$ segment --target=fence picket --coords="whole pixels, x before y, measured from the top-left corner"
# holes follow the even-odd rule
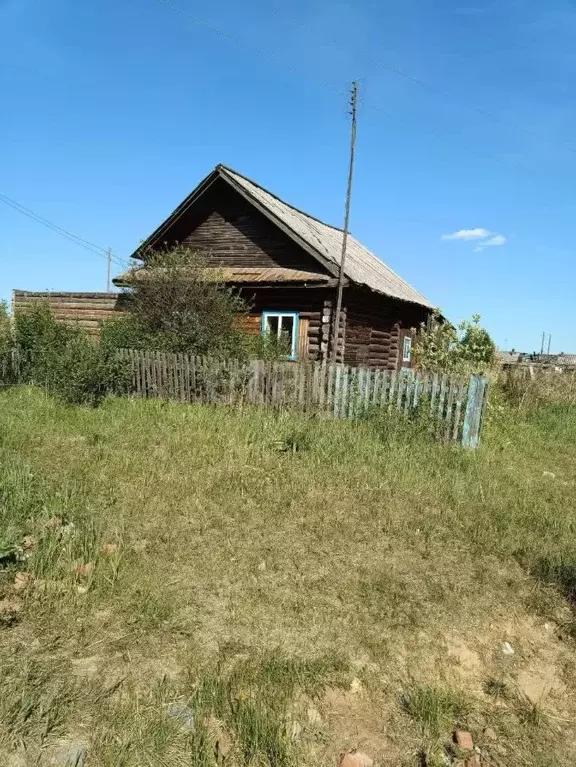
[[[454,423],[451,437],[451,441],[458,441],[459,436],[461,419],[462,402],[464,391],[464,387],[459,381],[457,385],[456,396],[456,400],[454,416]]]
[[[444,436],[445,441],[449,441],[454,417],[454,403],[456,391],[456,384],[451,381],[449,385],[448,398],[445,420],[446,422]]]

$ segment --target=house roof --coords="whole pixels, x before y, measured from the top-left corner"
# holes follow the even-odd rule
[[[247,199],[266,216],[319,261],[332,275],[337,276],[342,254],[343,231],[320,220],[290,205],[255,182],[226,166],[218,165],[215,169],[153,234],[133,254],[133,258],[141,258],[145,249],[156,245],[172,222],[179,218],[217,178],[222,178]],[[347,244],[345,268],[345,277],[354,283],[365,286],[376,292],[404,301],[434,309],[433,304],[403,279],[353,236],[349,234]]]
[[[253,284],[258,283],[320,283],[329,284],[334,282],[334,278],[326,274],[286,268],[272,267],[224,267],[220,268],[210,268],[202,270],[209,279],[213,274],[214,279],[224,282]],[[120,287],[128,286],[145,278],[151,272],[143,266],[126,272],[114,278],[114,284]]]

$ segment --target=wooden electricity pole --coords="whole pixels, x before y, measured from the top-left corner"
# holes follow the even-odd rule
[[[333,320],[333,327],[331,357],[332,362],[337,362],[338,343],[338,339],[340,327],[340,317],[342,304],[343,286],[345,275],[345,266],[349,224],[353,180],[356,142],[357,118],[358,86],[358,82],[354,81],[352,84],[350,101],[352,122],[351,127],[350,159],[345,210],[345,216],[343,232],[341,258],[338,281],[336,308],[335,314]]]
[[[107,292],[109,293],[111,289],[111,260],[112,252],[110,247],[108,247],[107,252]]]

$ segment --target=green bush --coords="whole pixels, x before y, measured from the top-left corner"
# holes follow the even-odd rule
[[[152,333],[132,314],[128,313],[105,321],[102,326],[100,336],[100,342],[103,347],[109,349],[162,350],[165,346],[161,337]]]
[[[480,315],[474,314],[471,321],[463,321],[456,327],[443,319],[439,313],[435,313],[430,325],[422,324],[418,332],[414,349],[416,363],[421,369],[430,372],[478,374],[486,372],[494,362],[495,354],[495,346],[487,331],[480,326]]]
[[[239,345],[238,317],[247,312],[247,305],[238,294],[226,285],[217,270],[209,267],[208,261],[185,245],[179,245],[168,251],[148,251],[144,257],[144,266],[132,270],[129,278],[130,290],[127,294],[131,319],[119,320],[104,333],[107,343],[131,341],[139,348],[157,349],[171,352],[218,356],[235,356]]]
[[[83,404],[97,406],[108,394],[119,394],[125,391],[128,383],[128,374],[125,364],[116,358],[112,349],[94,343],[80,327],[58,322],[53,316],[46,304],[39,303],[30,310],[16,314],[14,334],[15,348],[20,358],[20,381],[45,386],[48,390],[69,404]]]
[[[7,302],[3,301],[0,301],[0,354],[8,351],[12,344],[12,336],[10,319]]]

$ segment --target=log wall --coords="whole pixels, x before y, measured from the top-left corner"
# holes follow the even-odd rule
[[[242,197],[229,187],[226,182],[219,180],[188,210],[184,212],[168,233],[164,245],[169,247],[179,243],[185,243],[193,250],[207,257],[210,267],[284,267],[320,273],[327,273],[318,261]]]
[[[98,336],[103,322],[108,319],[119,316],[125,309],[125,298],[123,294],[113,293],[63,292],[34,292],[14,290],[12,298],[13,313],[28,310],[40,302],[45,303],[49,308],[55,318],[60,321],[75,323],[91,335]]]
[[[346,341],[345,345],[344,362],[349,365],[356,365],[395,370],[402,366],[400,355],[401,340],[406,333],[428,319],[429,310],[424,307],[379,295],[352,286],[344,291],[344,302],[347,312]]]

